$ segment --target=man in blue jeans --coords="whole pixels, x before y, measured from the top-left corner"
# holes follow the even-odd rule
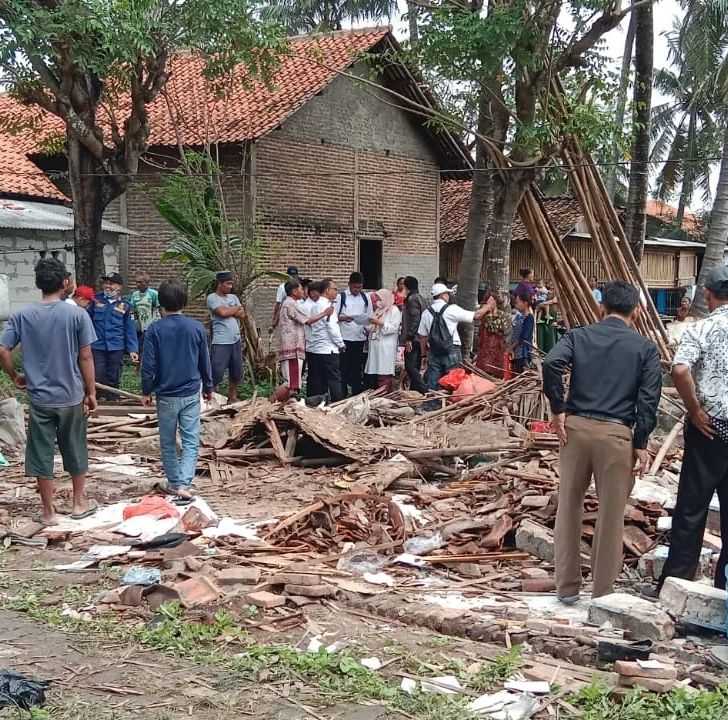
[[[176,280],[162,282],[159,288],[159,303],[164,313],[163,318],[149,326],[145,336],[141,373],[144,406],[152,406],[152,392],[156,397],[161,455],[169,490],[184,502],[192,499],[191,486],[195,475],[200,433],[200,390],[207,401],[212,398],[213,384],[210,358],[205,330],[201,323],[181,314],[188,298],[186,286]],[[178,426],[181,442],[181,458],[177,453],[176,439]]]

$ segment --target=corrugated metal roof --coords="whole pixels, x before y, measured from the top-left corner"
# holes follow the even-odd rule
[[[29,230],[49,230],[72,231],[74,227],[73,212],[71,208],[65,206],[40,202],[4,199],[0,199],[0,228],[24,229]],[[136,233],[113,222],[102,221],[102,230],[111,233],[136,235]]]
[[[691,241],[687,241],[673,238],[648,237],[645,241],[645,245],[650,246],[658,246],[676,248],[694,248],[705,249],[705,243]]]

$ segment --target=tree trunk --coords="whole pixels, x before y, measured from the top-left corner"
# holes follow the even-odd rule
[[[457,278],[458,287],[457,298],[458,304],[467,309],[475,308],[486,242],[486,234],[492,214],[493,206],[493,190],[492,173],[487,170],[489,165],[487,149],[482,142],[476,141],[476,156],[468,218],[467,232]],[[482,89],[479,105],[478,132],[482,135],[488,135],[492,124],[490,117],[490,104],[486,95],[486,91]],[[468,355],[472,349],[473,326],[469,324],[462,324],[459,329],[464,356]]]
[[[623,131],[628,86],[631,72],[632,53],[635,31],[635,12],[631,13],[625,42],[615,114],[614,132],[611,150],[611,165],[607,166],[606,177],[606,186],[610,199],[614,200],[616,193],[618,164],[622,156],[617,138]]]
[[[696,314],[703,316],[707,314],[707,309],[702,292],[707,274],[715,267],[724,263],[725,252],[728,241],[728,123],[727,121],[724,130],[721,166],[715,199],[713,205],[710,218],[710,224],[702,266],[698,280],[693,309]]]
[[[625,222],[625,233],[636,260],[639,264],[642,257],[646,227],[646,204],[649,186],[649,165],[651,104],[653,73],[653,20],[652,3],[639,6],[635,11],[635,78],[633,100],[633,130],[632,161],[630,170],[629,189]]]
[[[510,287],[510,254],[513,222],[519,205],[525,190],[531,180],[523,177],[524,171],[512,170],[505,173],[503,178],[498,179],[494,195],[493,219],[492,220],[485,260],[485,282],[488,288],[496,292],[507,293]]]
[[[418,19],[417,15],[418,7],[416,3],[411,0],[407,0],[409,32],[409,37],[410,45],[414,45],[418,42],[419,38]]]
[[[685,164],[681,189],[675,222],[678,228],[682,230],[682,225],[687,205],[692,197],[694,189],[694,168],[692,159],[696,157],[696,139],[697,113],[695,109],[692,109],[690,114],[688,130],[688,141],[686,151],[687,160]]]
[[[104,245],[101,231],[103,212],[109,201],[105,199],[103,171],[89,151],[76,139],[69,134],[67,138],[69,176],[72,195],[74,220],[74,244],[75,272],[78,283],[96,287],[101,275],[105,272],[103,249]]]

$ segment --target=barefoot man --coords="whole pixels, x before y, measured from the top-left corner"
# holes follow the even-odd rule
[[[26,475],[37,478],[42,504],[42,522],[51,525],[57,521],[53,500],[54,493],[53,476],[54,446],[57,441],[65,469],[72,477],[73,491],[72,519],[79,519],[89,516],[95,511],[95,504],[89,504],[85,492],[86,473],[88,468],[87,417],[96,407],[94,367],[91,346],[97,337],[87,311],[63,301],[69,281],[64,264],[55,258],[41,259],[35,268],[36,286],[43,292],[41,301],[27,305],[12,315],[0,340],[0,365],[19,389],[27,389],[30,399],[30,417],[28,441],[26,447]],[[11,350],[21,345],[24,374],[19,374],[15,369]]]

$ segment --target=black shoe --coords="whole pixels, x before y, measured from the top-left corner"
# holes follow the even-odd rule
[[[638,588],[640,596],[645,599],[652,600],[658,600],[660,592],[656,585],[646,583]]]

